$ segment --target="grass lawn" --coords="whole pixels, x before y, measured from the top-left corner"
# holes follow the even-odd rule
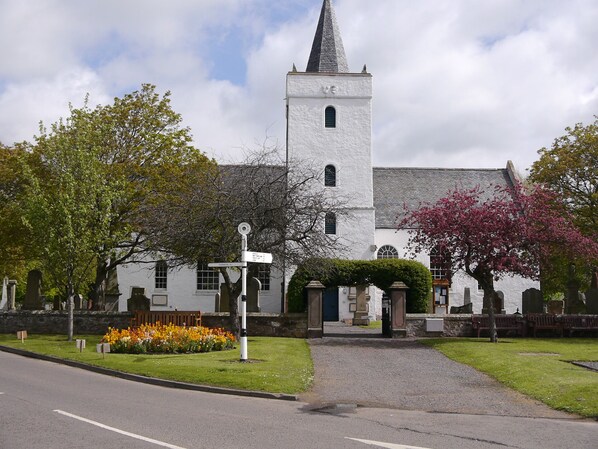
[[[360,327],[368,329],[381,329],[382,325],[382,321],[380,320],[372,320],[369,325],[365,326],[358,326]]]
[[[569,363],[571,361],[598,361],[598,339],[577,339],[573,338],[549,339],[499,339],[499,343],[493,344],[486,339],[456,338],[422,340],[422,342],[438,350],[453,360],[469,365],[491,376],[507,386],[539,400],[553,408],[589,417],[598,417],[598,373]]]
[[[23,344],[14,334],[0,334],[0,345],[9,346],[29,351],[77,361],[125,372],[178,381],[248,390],[294,394],[307,390],[313,379],[313,367],[307,342],[301,339],[258,337],[249,337],[248,342],[249,363],[239,363],[240,354],[238,342],[233,350],[194,354],[169,354],[155,355],[143,354],[137,355],[107,353],[104,358],[97,352],[95,346],[102,337],[97,335],[79,335],[74,338],[85,339],[87,348],[80,352],[75,346],[75,342],[68,342],[65,335],[30,335]]]

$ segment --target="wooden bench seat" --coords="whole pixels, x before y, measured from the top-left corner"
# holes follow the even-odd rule
[[[559,333],[562,338],[563,334],[563,324],[561,318],[553,314],[527,314],[525,317],[527,324],[528,330],[531,330],[533,337],[536,337],[537,330],[555,330]]]
[[[179,326],[201,326],[201,311],[155,311],[137,310],[133,312],[134,316],[131,320],[131,327],[134,328],[144,324],[154,324],[158,323],[165,324],[173,324]]]
[[[564,315],[560,317],[560,319],[562,325],[563,331],[567,330],[570,337],[574,331],[598,331],[598,316],[594,315],[593,316],[583,315]]]
[[[516,331],[519,336],[521,332],[521,323],[516,315],[499,315],[495,315],[495,324],[497,333],[500,331]],[[472,315],[472,326],[474,331],[477,331],[477,337],[479,338],[483,330],[490,330],[489,321],[489,315]]]

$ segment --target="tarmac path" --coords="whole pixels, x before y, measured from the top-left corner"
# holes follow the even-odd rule
[[[327,337],[309,340],[315,371],[314,385],[310,391],[300,396],[300,400],[307,402],[314,406],[329,406],[335,404],[355,404],[360,406],[394,408],[403,410],[486,415],[555,418],[570,418],[575,416],[554,410],[536,400],[531,399],[502,385],[488,376],[470,367],[454,362],[439,352],[420,343],[414,339],[355,338],[353,334],[346,337]]]

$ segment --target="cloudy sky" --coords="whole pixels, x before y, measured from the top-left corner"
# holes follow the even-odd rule
[[[351,71],[360,72],[365,63],[374,78],[374,165],[379,166],[466,167],[504,167],[510,158],[522,174],[537,157],[537,151],[565,133],[565,128],[578,122],[591,123],[598,107],[598,0],[333,0]],[[268,138],[273,142],[284,143],[285,76],[294,63],[301,72],[305,68],[323,0],[0,0],[0,142],[6,144],[34,138],[40,121],[48,124],[68,115],[68,103],[80,107],[87,92],[92,105],[110,103],[113,98],[138,89],[142,83],[154,83],[160,92],[171,91],[173,107],[192,130],[196,146],[222,162],[239,160],[243,148],[252,147]]]

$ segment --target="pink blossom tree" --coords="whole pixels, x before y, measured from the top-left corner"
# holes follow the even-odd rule
[[[408,229],[410,233],[408,248],[413,253],[430,252],[437,247],[451,255],[448,262],[451,272],[462,270],[477,281],[484,293],[484,303],[489,305],[490,338],[493,343],[497,341],[494,313],[497,295],[493,283],[507,275],[518,275],[528,278],[538,279],[542,262],[551,252],[560,251],[571,254],[581,255],[591,262],[598,258],[598,245],[595,239],[584,237],[572,223],[571,217],[553,192],[540,187],[532,187],[526,190],[521,185],[513,188],[496,186],[488,191],[478,187],[469,190],[455,189],[433,204],[422,205],[418,210],[408,211],[399,224],[399,229]]]

